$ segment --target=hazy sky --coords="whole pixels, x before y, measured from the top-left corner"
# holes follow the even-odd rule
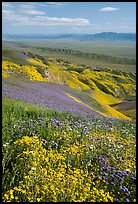
[[[2,2],[2,33],[13,34],[47,34],[70,33],[88,33],[111,32],[136,32],[136,2]]]

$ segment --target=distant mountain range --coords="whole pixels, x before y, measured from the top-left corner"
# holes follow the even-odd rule
[[[136,33],[124,33],[106,32],[101,32],[103,33],[89,34],[45,34],[26,34],[22,35],[16,34],[18,35],[12,34],[3,34],[2,37],[5,41],[6,39],[8,40],[25,39],[60,39],[64,38],[69,39],[77,39],[85,41],[88,40],[131,40],[135,41],[136,39]]]

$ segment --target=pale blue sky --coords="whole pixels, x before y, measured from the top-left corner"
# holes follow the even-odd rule
[[[130,32],[132,33],[136,32],[136,2],[2,2],[2,33],[13,34],[47,34],[70,33],[88,33],[111,32]]]

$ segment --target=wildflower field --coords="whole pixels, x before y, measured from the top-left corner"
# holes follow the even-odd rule
[[[67,112],[49,109],[29,103],[21,102],[3,97],[2,102],[2,164],[2,198],[3,202],[136,202],[136,126],[135,121],[128,121],[111,118],[75,114]]]

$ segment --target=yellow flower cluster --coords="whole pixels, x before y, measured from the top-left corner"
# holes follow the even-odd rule
[[[3,201],[12,202],[58,202],[56,201],[65,202],[79,202],[90,201],[94,202],[98,201],[109,202],[113,202],[113,197],[109,193],[104,191],[107,189],[97,189],[93,180],[95,177],[93,173],[90,177],[87,167],[86,169],[80,168],[77,164],[82,156],[83,152],[83,145],[79,146],[64,147],[60,152],[57,150],[47,150],[43,148],[42,143],[37,137],[31,137],[25,136],[21,139],[17,140],[14,144],[15,152],[18,148],[18,153],[15,158],[22,163],[19,164],[22,165],[23,176],[22,180],[20,180],[18,185],[7,191],[3,196]],[[68,162],[68,157],[76,157],[76,162],[74,165]],[[97,183],[100,183],[100,176]],[[27,157],[27,159],[23,160],[21,159]]]
[[[33,59],[29,58],[26,60],[36,65],[41,65],[39,66],[48,67],[39,59]]]
[[[17,75],[16,76],[16,77],[21,76],[23,76],[31,80],[46,81],[46,79],[42,77],[42,75],[37,71],[35,66],[26,65],[20,66],[20,65],[9,61],[3,60],[2,63],[3,73],[3,77],[9,77],[11,73],[11,77],[13,73],[13,76]]]
[[[131,120],[131,119],[120,112],[116,110],[112,107],[109,105],[111,104],[120,102],[121,101],[111,96],[110,95],[103,92],[99,90],[99,91],[97,90],[92,92],[92,97],[103,106],[106,108],[106,115],[109,117],[113,117],[126,120]]]

